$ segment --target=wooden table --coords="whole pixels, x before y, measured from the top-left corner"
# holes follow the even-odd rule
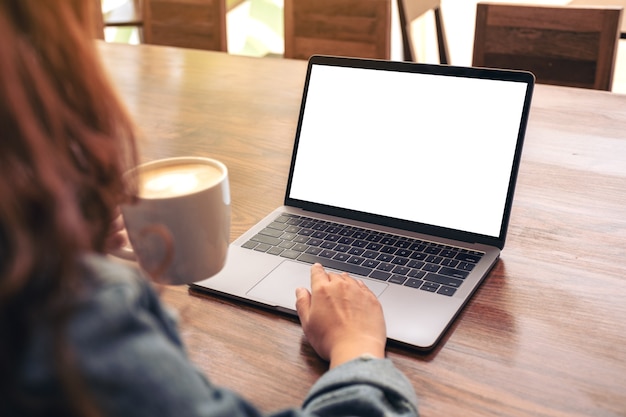
[[[535,93],[507,243],[501,260],[436,349],[427,355],[390,345],[388,355],[410,379],[419,397],[421,416],[626,416],[626,156],[626,96],[604,92],[538,85]],[[229,166],[233,200],[232,239],[281,203],[305,73],[305,62],[266,58],[249,58],[218,53],[149,46],[99,44],[115,84],[145,135],[140,144],[143,160],[190,154],[217,157]],[[300,404],[312,383],[327,369],[303,339],[301,329],[295,320],[222,299],[192,294],[184,287],[163,288],[162,299],[182,313],[181,331],[193,361],[216,382],[238,391],[266,412]]]

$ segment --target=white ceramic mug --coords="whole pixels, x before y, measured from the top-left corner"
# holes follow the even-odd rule
[[[222,163],[213,159],[201,157],[179,157],[158,160],[140,165],[133,170],[137,175],[139,196],[137,204],[123,205],[121,209],[132,249],[115,251],[114,255],[135,259],[154,281],[170,285],[188,284],[208,278],[220,271],[225,264],[230,236],[230,194],[227,167]]]

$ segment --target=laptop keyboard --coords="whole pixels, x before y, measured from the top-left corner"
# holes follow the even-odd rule
[[[354,274],[447,296],[452,296],[461,285],[482,256],[482,252],[425,241],[291,214],[281,214],[263,230],[241,246],[246,248],[312,264],[317,262],[329,268],[345,271]]]

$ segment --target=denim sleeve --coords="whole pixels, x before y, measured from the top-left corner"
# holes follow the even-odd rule
[[[305,400],[303,409],[306,414],[322,415],[326,417],[351,415],[352,416],[399,416],[418,416],[417,399],[412,386],[408,380],[393,364],[389,359],[376,359],[363,357],[344,364],[327,372],[314,384]]]
[[[99,285],[96,292],[80,306],[78,318],[71,324],[70,333],[77,354],[78,364],[89,392],[105,416],[127,417],[180,417],[259,416],[260,412],[240,395],[212,384],[188,359],[173,320],[166,312],[149,284],[134,271],[104,264],[97,267],[99,280],[106,284]],[[312,388],[301,409],[284,410],[276,415],[287,416],[323,415],[328,416],[417,416],[415,395],[411,385],[390,361],[362,358],[342,365],[324,374]]]

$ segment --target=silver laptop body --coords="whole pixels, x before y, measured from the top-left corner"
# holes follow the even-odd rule
[[[526,72],[320,56],[313,56],[309,61],[284,204],[230,244],[227,264],[217,276],[191,285],[192,290],[209,292],[295,315],[295,288],[310,287],[310,264],[318,261],[331,270],[346,270],[366,283],[378,297],[383,307],[389,340],[418,349],[432,350],[499,258],[506,235],[534,83],[533,75]]]

